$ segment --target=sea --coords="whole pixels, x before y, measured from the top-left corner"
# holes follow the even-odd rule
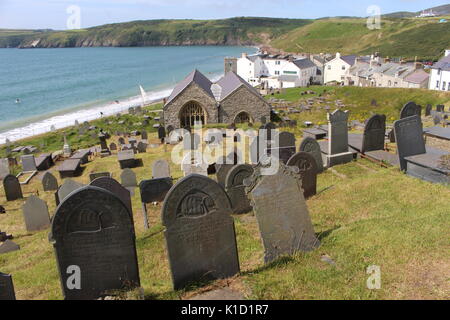
[[[224,57],[238,57],[244,52],[251,54],[256,52],[258,48],[235,46],[178,46],[176,47],[113,47],[34,49],[0,49],[0,144],[5,143],[6,139],[13,141],[73,125],[76,119],[79,123],[101,117],[101,112],[105,116],[124,111],[131,107],[160,100],[169,95],[176,84],[188,75],[192,70],[197,69],[203,73],[212,81],[218,80],[224,74]],[[144,89],[145,93],[143,102],[140,86]]]

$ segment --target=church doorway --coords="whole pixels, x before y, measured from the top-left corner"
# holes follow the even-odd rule
[[[248,113],[243,111],[236,115],[234,122],[236,124],[244,123],[248,123],[252,122],[249,114]]]
[[[200,123],[204,126],[206,123],[207,115],[206,113],[200,104],[194,101],[191,101],[184,105],[181,110],[179,115],[180,119],[180,128],[193,128],[196,123]]]

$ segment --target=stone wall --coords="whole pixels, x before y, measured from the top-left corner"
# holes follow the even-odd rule
[[[164,125],[166,128],[171,125],[174,128],[180,128],[180,124],[179,113],[183,106],[190,101],[194,101],[200,104],[207,113],[207,124],[213,123],[217,123],[218,119],[218,113],[215,99],[206,93],[203,89],[199,87],[196,83],[193,82],[187,86],[180,94],[167,104],[163,107],[164,119]]]
[[[270,105],[261,97],[252,92],[245,86],[241,86],[241,87],[224,99],[220,104],[221,105],[219,114],[219,118],[222,123],[230,124],[234,122],[236,115],[243,111],[247,112],[250,116],[253,122],[261,122],[261,117],[266,117],[269,121],[270,117]]]

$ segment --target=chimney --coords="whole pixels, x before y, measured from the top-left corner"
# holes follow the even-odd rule
[[[288,58],[289,63],[290,62],[293,62],[294,60],[294,58],[291,54]]]
[[[445,52],[445,57],[449,56],[450,54],[450,49],[446,49]]]
[[[248,54],[247,56],[247,53],[243,52],[242,54],[242,58],[247,58]]]
[[[422,69],[422,64],[419,62],[415,62],[414,65],[414,69],[417,70]]]

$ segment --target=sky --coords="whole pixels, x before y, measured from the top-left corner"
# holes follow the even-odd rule
[[[367,8],[372,5],[380,6],[381,14],[399,11],[407,11],[416,12],[424,9],[449,3],[449,0],[444,1],[434,0],[296,0],[0,0],[0,28],[21,29],[50,29],[63,30],[77,26],[84,28],[105,24],[137,20],[160,19],[216,19],[243,16],[276,17],[291,18],[317,18],[331,16],[368,16]],[[79,7],[79,14],[78,25],[68,21],[77,14]]]

